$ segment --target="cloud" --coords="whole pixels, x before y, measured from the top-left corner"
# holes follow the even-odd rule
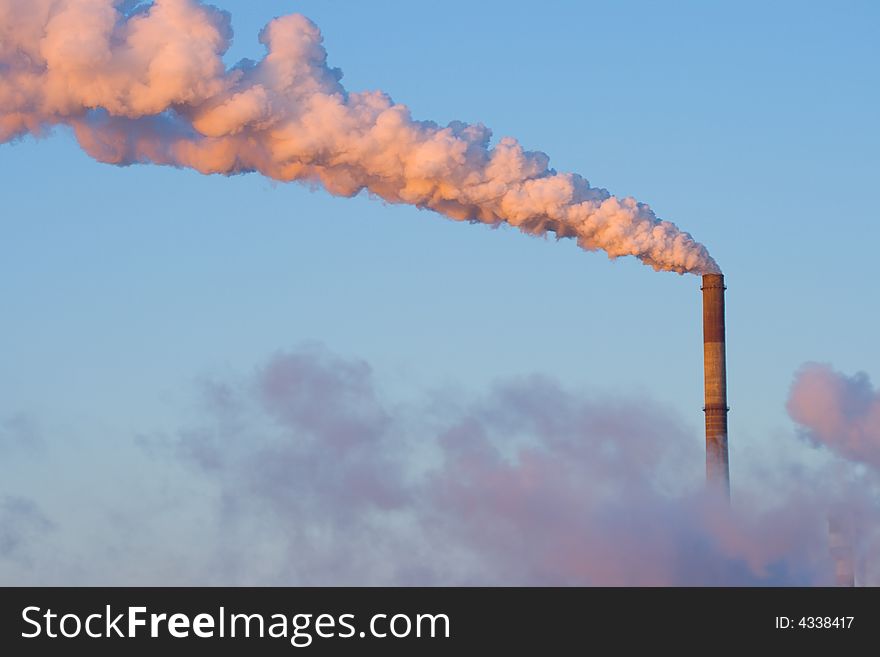
[[[217,491],[215,508],[219,542],[214,555],[223,584],[498,584],[669,585],[812,584],[832,582],[826,510],[843,500],[868,510],[876,488],[843,486],[847,477],[817,479],[783,469],[761,488],[736,489],[733,508],[705,493],[702,484],[702,437],[670,412],[646,399],[577,394],[546,377],[534,376],[500,382],[476,397],[454,391],[436,393],[411,406],[391,406],[384,400],[367,362],[339,357],[315,345],[276,355],[244,380],[204,383],[202,420],[176,433],[165,452],[204,478]]]
[[[861,372],[849,377],[832,369],[829,365],[810,363],[803,366],[797,374],[793,383],[787,404],[788,411],[792,418],[801,428],[801,435],[814,444],[825,447],[846,459],[880,469],[880,392],[874,388],[867,374]]]
[[[35,421],[29,416],[21,413],[17,413],[0,420],[0,454],[6,456],[12,453],[21,453],[36,454],[44,449],[44,441]]]
[[[0,559],[8,559],[23,563],[29,563],[32,544],[42,537],[53,525],[34,502],[25,498],[14,496],[5,496],[0,499]]]
[[[44,499],[35,494],[2,498],[0,505],[0,555],[5,559],[5,580],[23,583],[249,585],[829,585],[849,569],[859,584],[878,584],[880,475],[829,450],[797,455],[787,448],[774,457],[739,451],[732,506],[704,489],[703,432],[646,397],[570,390],[547,376],[532,375],[502,380],[477,393],[453,387],[408,395],[405,404],[387,397],[369,363],[311,344],[275,354],[249,373],[201,380],[197,404],[187,417],[162,431],[139,435],[137,457],[112,477],[96,478],[88,491],[55,492],[63,506],[45,511],[28,499]],[[840,410],[838,402],[827,406],[835,417],[860,418],[872,402],[870,385],[857,378],[835,391],[848,390],[860,401]],[[57,527],[46,515],[56,513]]]
[[[71,126],[82,148],[97,160],[118,165],[149,163],[190,168],[209,175],[258,172],[276,180],[319,184],[333,194],[351,197],[365,190],[389,202],[429,209],[455,220],[511,225],[529,234],[574,238],[583,249],[605,251],[609,257],[634,256],[656,270],[697,273],[719,271],[705,246],[631,197],[616,197],[577,174],[555,172],[546,153],[525,150],[515,139],[505,136],[492,146],[492,132],[485,126],[454,121],[445,126],[413,119],[408,108],[381,91],[356,92],[343,88],[341,70],[330,66],[319,28],[298,13],[273,19],[259,34],[267,54],[257,62],[245,60],[227,70],[222,59],[232,40],[230,15],[196,0],[160,0],[135,6],[110,0],[0,0],[0,143],[59,125]]]

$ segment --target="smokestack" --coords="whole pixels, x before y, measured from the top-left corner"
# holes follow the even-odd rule
[[[851,587],[855,586],[854,560],[851,542],[852,528],[847,515],[838,511],[829,514],[828,521],[830,553],[834,563],[835,575],[835,585],[842,587]]]
[[[721,273],[704,274],[702,278],[703,306],[705,412],[706,430],[706,472],[708,485],[723,491],[729,498],[729,482],[727,405],[726,376],[725,333],[724,277]]]

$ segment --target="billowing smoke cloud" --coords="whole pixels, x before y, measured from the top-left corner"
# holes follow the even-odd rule
[[[408,393],[406,403],[387,396],[367,362],[334,354],[317,344],[273,355],[249,374],[203,379],[187,419],[175,420],[164,429],[141,435],[131,457],[90,473],[86,489],[78,476],[63,482],[42,462],[43,479],[59,480],[48,497],[37,477],[33,489],[0,490],[0,582],[20,584],[349,585],[653,585],[832,584],[843,553],[858,584],[880,585],[880,470],[855,464],[826,450],[796,454],[797,439],[792,434],[740,453],[731,506],[705,492],[701,427],[642,397],[575,392],[546,377],[535,375],[501,381],[478,393],[455,387]]]
[[[700,274],[719,270],[706,248],[668,221],[660,221],[648,206],[591,186],[581,175],[554,172],[545,153],[527,151],[515,140],[506,136],[492,146],[490,129],[455,121],[444,127],[431,122],[413,120],[407,108],[380,91],[349,92],[340,84],[341,70],[329,67],[318,28],[301,14],[274,19],[259,35],[268,52],[260,62],[243,61],[227,71],[221,57],[231,42],[230,16],[195,0],[156,0],[152,3],[112,0],[0,0],[0,142],[60,124],[72,126],[82,147],[97,160],[114,164],[153,163],[192,168],[200,172],[229,174],[256,171],[277,180],[318,183],[334,194],[352,196],[364,190],[385,200],[433,210],[453,219],[514,226],[527,233],[572,237],[586,250],[604,250],[611,258],[633,255],[655,269]]]
[[[791,390],[787,406],[792,419],[802,427],[804,436],[817,445],[823,445],[847,459],[869,465],[880,470],[880,391],[875,390],[866,373],[858,373],[850,377],[836,371],[827,365],[811,363],[804,366],[797,374]]]
[[[703,456],[699,432],[648,400],[577,395],[544,377],[535,376],[499,383],[480,396],[434,391],[426,401],[400,406],[383,401],[367,362],[341,358],[315,346],[275,355],[249,379],[205,383],[203,413],[192,427],[146,443],[198,473],[215,490],[216,536],[198,559],[214,554],[203,583],[252,584],[466,584],[489,585],[522,584],[650,585],[829,584],[835,570],[829,550],[827,510],[842,503],[876,517],[876,479],[850,486],[850,475],[820,476],[779,468],[757,488],[736,487],[734,508],[705,495],[702,478]],[[862,544],[877,552],[876,530],[871,541]]]

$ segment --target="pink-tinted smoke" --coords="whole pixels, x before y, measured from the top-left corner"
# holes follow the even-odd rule
[[[880,392],[874,388],[866,373],[859,373],[849,376],[836,371],[827,365],[811,363],[802,367],[796,376],[790,392],[787,407],[792,419],[801,426],[804,436],[817,445],[822,445],[843,457],[852,461],[866,464],[880,471]]]
[[[277,180],[318,183],[334,194],[351,196],[365,190],[385,200],[433,210],[453,219],[514,226],[527,233],[573,237],[584,250],[604,250],[611,258],[632,255],[655,269],[702,274],[719,270],[704,246],[635,199],[615,197],[576,174],[555,172],[544,153],[525,151],[517,141],[506,136],[493,145],[489,128],[454,121],[446,126],[412,119],[408,109],[380,91],[349,92],[340,84],[341,70],[329,67],[319,28],[300,14],[273,19],[259,35],[268,52],[260,62],[244,61],[227,70],[221,58],[232,40],[229,14],[195,0],[156,0],[150,4],[105,0],[0,0],[0,143],[57,124],[71,125],[83,149],[100,161],[121,165],[144,162],[193,168],[199,172],[229,174],[256,171]]]
[[[523,584],[654,585],[825,584],[834,581],[825,510],[842,501],[872,516],[869,489],[778,467],[757,487],[738,486],[733,507],[704,493],[699,431],[647,399],[576,394],[545,377],[533,376],[499,383],[480,396],[438,392],[412,405],[389,405],[378,390],[368,363],[337,357],[322,348],[310,347],[275,355],[249,380],[206,385],[207,412],[195,427],[181,432],[167,446],[217,490],[222,555],[212,569],[224,583],[373,584]],[[272,545],[270,557],[253,558]]]

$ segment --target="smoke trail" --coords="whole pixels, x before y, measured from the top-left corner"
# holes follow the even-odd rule
[[[201,172],[229,174],[255,171],[277,180],[317,182],[335,195],[352,196],[365,189],[387,201],[431,209],[453,219],[492,224],[507,223],[529,234],[573,237],[586,250],[603,250],[612,258],[632,254],[655,269],[699,274],[720,271],[704,246],[633,198],[616,198],[576,174],[554,172],[545,153],[527,151],[509,136],[490,146],[491,132],[484,126],[453,122],[444,127],[428,121],[413,121],[407,108],[381,92],[347,92],[340,83],[341,70],[328,67],[319,29],[301,14],[274,19],[259,35],[268,52],[260,62],[244,60],[227,71],[221,58],[231,41],[230,15],[196,0],[156,0],[152,4],[128,0],[0,0],[0,143],[59,123],[72,126],[81,145],[93,158],[113,164],[152,163],[192,168]]]

